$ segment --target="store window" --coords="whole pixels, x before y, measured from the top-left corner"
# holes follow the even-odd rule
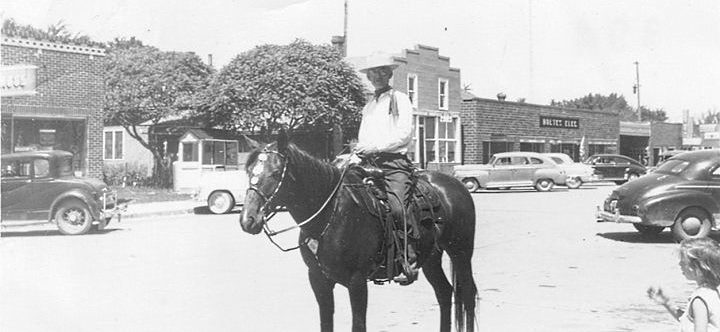
[[[602,154],[609,153],[609,150],[607,145],[599,144],[589,144],[588,147],[588,156],[591,156],[597,154]]]
[[[80,171],[85,169],[85,159],[87,158],[86,129],[86,121],[83,119],[65,119],[13,116],[11,121],[3,121],[3,131],[8,125],[10,129],[9,139],[5,137],[6,133],[3,133],[3,145],[9,140],[10,151],[14,152],[29,151],[36,151],[59,150],[70,152],[72,153],[72,167],[76,170]],[[3,120],[8,119],[3,116]],[[103,140],[106,138],[103,134]]]
[[[484,141],[483,144],[483,163],[487,164],[492,156],[497,153],[513,151],[513,142],[505,141]]]
[[[439,109],[442,110],[448,110],[448,96],[449,86],[448,88],[449,83],[447,79],[439,79],[438,90],[438,101]]]
[[[412,105],[414,108],[418,108],[417,87],[418,80],[416,74],[408,74],[407,81],[407,93]]]
[[[123,130],[110,130],[104,132],[104,160],[123,160],[123,142],[124,134]]]
[[[520,151],[532,152],[543,153],[544,151],[544,143],[537,143],[521,142],[520,145]]]
[[[568,154],[566,155],[570,156],[574,161],[579,161],[579,145],[572,143],[564,143],[560,144],[551,144],[551,152]]]

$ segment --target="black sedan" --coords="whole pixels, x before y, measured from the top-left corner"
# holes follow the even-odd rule
[[[646,173],[646,168],[639,162],[627,156],[616,154],[596,154],[586,159],[585,163],[590,165],[595,169],[595,174],[600,181],[612,181],[618,184],[621,184],[638,178]]]
[[[704,150],[680,153],[660,165],[655,171],[615,189],[599,208],[596,214],[598,222],[632,223],[638,231],[644,234],[658,234],[666,227],[671,227],[676,239],[698,238],[707,236],[712,228],[717,226],[717,220],[720,216],[720,150]]]

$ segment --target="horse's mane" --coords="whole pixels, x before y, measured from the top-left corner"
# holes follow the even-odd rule
[[[340,176],[341,171],[331,164],[317,158],[300,149],[294,143],[289,143],[286,149],[280,152],[286,157],[293,170],[293,175],[299,183],[309,189],[316,188],[328,183],[334,185]],[[246,162],[246,171],[249,171],[249,167],[255,162],[258,156],[263,150],[263,147],[253,150],[250,154]]]

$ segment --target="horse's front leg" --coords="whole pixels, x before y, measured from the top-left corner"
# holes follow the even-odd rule
[[[350,298],[353,319],[352,328],[353,332],[366,332],[366,319],[368,296],[368,289],[365,274],[357,272],[352,276],[348,285],[348,289]]]
[[[327,278],[317,269],[311,269],[309,271],[309,280],[317,302],[319,307],[321,330],[323,332],[333,332],[334,301],[334,297],[333,290],[335,283]]]

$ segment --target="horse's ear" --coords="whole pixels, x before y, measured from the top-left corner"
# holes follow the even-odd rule
[[[279,151],[284,151],[287,147],[289,143],[289,137],[285,129],[281,129],[278,134],[277,147]]]
[[[258,142],[244,135],[243,134],[243,139],[244,137],[245,141],[251,150],[259,148],[261,144]]]

